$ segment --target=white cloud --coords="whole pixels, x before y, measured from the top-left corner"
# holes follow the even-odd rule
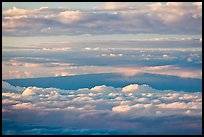
[[[69,47],[66,47],[62,48],[42,48],[42,50],[49,51],[56,51],[54,52],[59,51],[70,51],[72,49]]]
[[[159,115],[178,114],[176,113],[185,115],[189,114],[196,115],[200,115],[202,108],[202,100],[200,100],[202,96],[201,92],[189,93],[191,92],[178,92],[167,90],[162,91],[154,89],[146,85],[131,84],[122,88],[116,88],[104,85],[100,86],[96,86],[90,89],[84,88],[86,89],[70,90],[64,90],[53,88],[47,88],[29,87],[25,88],[15,87],[3,81],[2,80],[2,84],[3,94],[2,92],[3,99],[2,101],[3,105],[3,109],[7,109],[12,111],[12,108],[17,109],[35,109],[37,110],[42,108],[42,106],[44,110],[49,110],[50,107],[58,108],[59,110],[64,109],[68,107],[73,107],[79,110],[86,109],[87,107],[92,110],[97,111],[101,109],[111,112],[123,112],[132,115],[137,116],[148,115],[151,113],[152,116],[157,116],[157,112],[161,114]],[[134,113],[139,111],[140,109],[140,113]],[[87,106],[84,109],[83,106]],[[186,113],[187,110],[190,113]]]
[[[66,24],[66,23],[70,24],[68,23],[74,23],[78,21],[80,21],[83,16],[81,12],[79,11],[66,11],[59,13],[59,14],[57,18],[59,21]]]
[[[90,89],[86,88],[75,90],[63,90],[54,88],[50,88],[28,87],[20,92],[15,92],[20,89],[17,87],[12,87],[12,89],[8,83],[3,82],[2,93],[2,115],[12,120],[19,120],[23,123],[31,123],[40,125],[44,125],[44,124],[56,126],[76,127],[97,128],[99,127],[121,129],[121,124],[127,126],[127,125],[135,127],[138,123],[134,121],[138,119],[143,126],[139,128],[142,129],[148,127],[151,121],[145,122],[143,118],[147,119],[149,118],[159,120],[159,121],[166,117],[168,120],[172,115],[173,118],[178,117],[178,120],[171,121],[171,128],[177,122],[186,123],[183,125],[188,125],[192,123],[198,123],[194,125],[199,126],[198,121],[190,120],[189,117],[197,117],[202,117],[202,92],[185,92],[181,91],[159,90],[153,89],[149,86],[133,84],[122,88],[116,88],[103,85],[94,87]],[[151,129],[157,127],[158,123],[151,123]],[[122,92],[129,87],[127,91],[131,90],[133,92]],[[181,117],[188,117],[188,119],[181,119]],[[159,125],[165,125],[162,121]],[[160,128],[161,131],[165,130]],[[132,85],[138,85],[135,87]],[[180,129],[177,126],[176,129]],[[15,117],[11,116],[15,115]]]
[[[138,7],[131,3],[107,3],[103,6],[88,10],[72,10],[65,8],[44,8],[31,10],[14,8],[8,10],[3,13],[2,28],[3,26],[3,34],[6,35],[24,36],[28,35],[61,35],[90,34],[104,34],[127,33],[155,33],[162,34],[160,33],[175,34],[201,34],[202,22],[202,4],[198,3],[186,3],[188,2],[180,3],[181,2],[163,4],[159,3],[150,4],[147,6]],[[34,25],[36,29],[32,29]],[[102,27],[104,29],[99,29]]]
[[[101,56],[106,57],[120,57],[124,56],[124,55],[120,53],[121,54],[117,54],[112,53],[108,54],[101,54]]]
[[[137,90],[139,86],[136,84],[131,84],[125,87],[123,87],[122,91],[125,92],[133,92]]]
[[[22,15],[31,14],[32,12],[32,10],[21,9],[14,7],[11,9],[6,10],[8,11],[3,12],[3,14],[12,16],[15,15]]]
[[[70,76],[75,75],[75,74],[67,72],[57,72],[56,71],[55,76],[59,77],[57,76]]]

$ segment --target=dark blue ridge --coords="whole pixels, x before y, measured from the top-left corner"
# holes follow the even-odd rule
[[[50,88],[50,87],[63,89],[68,90],[76,90],[80,88],[91,88],[95,86],[102,85],[111,86],[117,88],[126,86],[130,84],[146,84],[156,89],[163,90],[187,91],[190,92],[201,92],[202,90],[202,79],[188,78],[184,78],[173,76],[162,75],[145,73],[136,75],[134,76],[124,76],[119,74],[113,73],[101,73],[99,74],[89,74],[70,76],[51,77],[39,78],[35,78],[17,79],[3,80],[5,81],[11,84],[11,85],[24,87],[33,86],[45,88]]]

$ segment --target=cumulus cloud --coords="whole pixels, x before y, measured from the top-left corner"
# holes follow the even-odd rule
[[[132,84],[130,85],[129,85],[125,87],[123,87],[122,91],[125,92],[129,92],[134,91],[138,89],[138,85],[136,84]]]
[[[3,81],[2,80],[3,99],[14,101],[20,102],[14,106],[14,108],[19,107],[17,108],[25,107],[29,107],[31,108],[40,105],[44,104],[44,109],[49,108],[48,106],[53,104],[51,102],[56,103],[56,108],[58,104],[60,107],[63,103],[67,104],[72,104],[72,107],[77,108],[81,108],[74,103],[78,103],[86,105],[86,107],[92,108],[93,110],[97,110],[100,105],[101,101],[107,103],[112,106],[115,105],[115,108],[112,109],[113,111],[121,109],[126,106],[128,108],[127,111],[132,108],[149,108],[150,106],[154,106],[155,111],[162,111],[168,115],[162,108],[166,109],[175,107],[174,108],[177,112],[181,109],[201,109],[201,103],[199,99],[202,97],[200,92],[191,93],[185,92],[178,92],[167,90],[162,91],[154,89],[147,85],[130,84],[122,88],[116,88],[109,86],[102,85],[100,86],[96,86],[90,89],[79,89],[75,91],[71,90],[64,90],[53,88],[49,88],[27,87],[28,88],[15,87]],[[22,104],[21,99],[26,99],[28,103]],[[125,101],[127,105],[123,106],[119,105],[120,103],[124,104]],[[34,106],[28,104],[32,101]],[[51,101],[50,104],[46,101]],[[171,101],[169,98],[167,97],[171,97]],[[155,101],[156,98],[159,101]],[[94,101],[94,104],[90,103]],[[142,101],[145,104],[141,104]],[[91,106],[94,105],[96,105],[96,107]],[[157,103],[160,102],[160,104]]]
[[[25,9],[21,9],[14,7],[3,12],[3,18],[2,23],[3,31],[3,35],[13,35],[17,36],[36,35],[63,35],[88,34],[105,34],[128,33],[155,33],[162,34],[160,33],[175,34],[201,34],[202,22],[202,4],[194,3],[170,3],[164,4],[158,3],[150,4],[146,6],[140,7],[134,6],[137,4],[131,3],[105,3],[104,6],[98,7],[88,10],[72,10],[64,8],[44,8],[29,10]],[[34,24],[36,29],[32,29]]]
[[[75,90],[66,90],[51,88],[27,87],[28,88],[15,87],[3,81],[2,82],[2,108],[3,118],[10,119],[14,121],[21,121],[19,125],[26,123],[31,123],[41,125],[45,124],[55,126],[60,126],[68,128],[77,127],[83,129],[83,128],[94,129],[112,129],[119,130],[128,128],[131,131],[135,130],[135,126],[141,123],[140,129],[147,128],[149,124],[147,124],[143,118],[147,119],[149,118],[160,119],[160,125],[165,125],[165,121],[161,122],[163,117],[171,118],[179,117],[178,122],[181,117],[202,117],[202,92],[187,92],[179,91],[179,92],[168,90],[157,90],[152,88],[147,85],[143,85],[131,84],[121,88],[116,88],[103,85],[94,87],[90,89],[86,88]],[[176,129],[186,129],[192,122],[195,123],[196,121],[188,119],[180,121],[185,123],[185,127],[176,127]],[[156,123],[152,123],[152,128],[157,128],[158,122]],[[141,119],[140,121],[130,122],[134,119]],[[166,131],[163,128],[156,132],[158,133],[161,131]],[[12,130],[7,127],[2,130]],[[197,122],[196,127],[201,128]],[[97,119],[100,121],[100,125],[98,124]],[[171,125],[175,124],[173,120]],[[121,126],[122,123],[127,126]],[[144,135],[144,132],[139,133]],[[200,132],[196,131],[198,135]],[[167,98],[171,96],[171,99]],[[11,116],[15,114],[15,117]],[[62,122],[64,121],[70,121],[68,122]]]
[[[18,87],[13,86],[6,82],[2,81],[2,90],[4,90],[4,92],[10,91],[17,92],[17,93],[23,91],[24,89],[24,88],[17,86]]]
[[[14,7],[11,9],[9,9],[3,13],[6,15],[12,15],[10,16],[15,15],[22,15],[31,14],[32,12],[32,10],[21,9],[19,8]]]
[[[66,24],[69,23],[73,23],[79,21],[82,17],[82,13],[79,11],[66,11],[59,13],[58,18],[59,16],[59,21],[61,21],[61,22]]]
[[[145,92],[148,91],[146,92],[151,91],[155,91],[155,89],[154,89],[149,86],[145,84],[139,86],[138,84],[131,84],[127,86],[122,88],[122,91],[125,92]]]

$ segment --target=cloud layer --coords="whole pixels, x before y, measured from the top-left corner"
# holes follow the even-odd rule
[[[116,88],[103,85],[94,87],[90,89],[86,88],[75,90],[64,90],[53,88],[49,88],[27,87],[23,88],[19,87],[15,87],[3,81],[2,82],[2,97],[3,108],[2,106],[3,119],[10,119],[18,122],[42,125],[48,125],[65,127],[70,129],[74,127],[85,129],[111,129],[115,130],[124,129],[134,131],[140,125],[139,129],[143,131],[137,134],[147,134],[144,129],[148,128],[148,122],[138,119],[158,119],[156,123],[152,121],[152,129],[157,130],[153,133],[166,132],[162,127],[159,131],[157,128],[157,124],[165,125],[165,122],[161,119],[165,118],[188,117],[190,118],[185,120],[172,121],[168,127],[170,131],[181,129],[181,132],[189,128],[193,131],[201,128],[201,122],[195,124],[193,118],[201,118],[202,114],[202,92],[197,92],[191,93],[182,91],[178,92],[169,90],[157,90],[145,85],[130,84],[122,88]],[[175,127],[173,126],[177,121],[182,122]],[[54,115],[58,115],[56,119],[52,119]],[[190,127],[192,123],[194,123],[194,127]],[[97,118],[99,122],[95,122]],[[10,129],[2,129],[6,131]],[[201,134],[201,132],[197,132],[197,134]],[[135,122],[130,122],[135,120]]]
[[[36,78],[34,79],[26,79],[2,81],[2,134],[125,134],[202,134],[202,84],[202,51],[202,2],[194,2],[142,3],[122,3],[108,2],[99,6],[85,9],[79,8],[75,9],[68,7],[43,7],[36,9],[27,9],[16,7],[8,9],[2,8],[2,33],[3,37],[2,68],[3,79],[24,78]],[[71,76],[69,77],[55,77],[57,76]]]
[[[30,45],[23,47],[11,47],[6,45],[3,49],[2,58],[3,74],[3,79],[24,78],[45,77],[78,75],[82,74],[101,73],[119,73],[128,76],[132,76],[141,73],[159,74],[189,78],[197,78],[201,79],[202,75],[201,65],[202,67],[202,47],[200,46],[200,42],[191,40],[175,41],[140,41],[134,40],[130,41],[126,40],[118,41],[105,41],[101,39],[100,41],[95,41],[72,43],[67,42],[59,43],[41,43],[35,46],[29,47]],[[25,40],[23,38],[19,41]]]
[[[68,8],[52,8],[44,7],[37,9],[22,9],[15,7],[3,12],[2,26],[3,28],[3,35],[8,36],[22,36],[45,35],[64,35],[89,34],[104,34],[139,33],[147,33],[170,34],[202,34],[202,3],[191,3],[171,2],[166,4],[156,3],[150,4],[143,7],[137,6],[137,3],[106,3],[105,5],[98,7],[93,7],[93,9],[85,10],[71,10]]]

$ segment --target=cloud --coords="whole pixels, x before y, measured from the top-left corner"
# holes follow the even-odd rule
[[[202,4],[198,3],[172,3],[162,4],[158,3],[150,4],[146,6],[138,7],[131,3],[114,3],[105,3],[104,6],[93,8],[95,9],[83,10],[72,10],[64,8],[43,8],[30,10],[14,8],[8,10],[3,12],[2,26],[3,28],[3,35],[8,36],[22,36],[51,35],[64,35],[89,34],[105,34],[138,33],[175,34],[201,34],[202,22]],[[36,27],[33,30],[33,24]]]
[[[187,78],[200,78],[202,77],[202,73],[201,70],[194,70],[180,67],[173,65],[165,65],[163,66],[155,66],[139,67],[114,67],[112,68],[113,72],[119,73],[124,75],[127,76],[132,76],[136,75],[140,73],[143,73],[158,74],[166,75],[175,76]],[[169,60],[169,56],[164,56],[164,55],[162,56],[166,59],[167,57]]]
[[[122,91],[125,92],[130,92],[134,91],[138,89],[138,85],[136,84],[132,84],[130,85],[129,85],[125,87],[123,87]]]
[[[95,111],[100,105],[101,101],[104,101],[109,104],[115,105],[115,110],[123,108],[125,106],[120,106],[120,102],[124,102],[124,104],[126,100],[126,105],[130,105],[129,109],[134,108],[149,107],[150,104],[156,108],[154,109],[159,109],[159,111],[162,111],[161,108],[166,108],[164,109],[173,108],[177,110],[179,109],[201,109],[200,103],[201,93],[199,92],[192,93],[184,92],[178,92],[167,90],[162,91],[154,89],[144,84],[143,85],[133,84],[128,85],[122,88],[116,88],[109,86],[101,85],[103,86],[96,86],[90,89],[79,89],[75,91],[71,90],[64,90],[53,88],[49,88],[27,87],[28,88],[15,87],[3,81],[2,80],[3,98],[7,100],[7,103],[9,98],[11,102],[12,101],[16,101],[20,102],[14,106],[14,108],[19,107],[17,108],[26,107],[39,107],[41,106],[46,110],[51,104],[46,101],[51,101],[55,102],[56,107],[61,105],[65,107],[67,103],[69,104],[71,103],[74,108],[77,108],[77,105],[73,103],[78,103],[83,104],[87,107],[92,108],[92,106]],[[20,98],[28,100],[24,105]],[[30,101],[34,103],[33,106],[29,104]],[[118,96],[122,99],[119,100]],[[171,99],[167,98],[171,96]],[[159,101],[155,101],[156,98]],[[175,102],[179,100],[181,102]],[[64,101],[65,105],[62,105]],[[141,104],[142,101],[145,104]],[[90,102],[95,102],[93,104]],[[94,104],[96,107],[93,107]],[[86,104],[89,102],[90,104]],[[46,106],[42,106],[43,104]],[[116,105],[117,103],[119,106]],[[82,107],[78,106],[80,108]],[[65,108],[60,108],[63,109]]]
[[[55,76],[67,76],[76,75],[68,72],[57,72],[56,71]]]
[[[36,128],[36,124],[40,126],[46,125],[54,128],[56,126],[64,128],[69,128],[75,127],[81,129],[109,129],[122,130],[127,129],[134,132],[138,124],[140,130],[148,128],[149,123],[151,123],[151,128],[155,129],[157,134],[166,130],[161,128],[157,131],[157,125],[166,125],[162,118],[172,118],[179,117],[175,121],[171,121],[169,128],[172,130],[181,129],[186,129],[192,123],[196,123],[194,128],[191,127],[191,131],[200,128],[199,122],[193,119],[196,118],[202,117],[202,92],[191,92],[164,90],[157,90],[152,88],[147,85],[141,85],[133,84],[120,88],[116,88],[103,85],[94,87],[90,89],[86,88],[75,90],[64,90],[53,88],[47,88],[29,87],[25,88],[15,87],[3,81],[2,82],[2,109],[3,119],[9,119],[15,121],[20,122],[15,128],[21,128],[18,126],[26,123],[33,125],[32,129]],[[179,127],[172,126],[178,121],[184,124],[184,127],[178,126]],[[13,127],[5,128],[4,126],[3,130],[11,130]],[[147,119],[156,119],[156,123]],[[183,120],[182,117],[190,117]],[[197,131],[198,135],[201,132]],[[144,135],[144,132],[139,133]],[[171,96],[171,99],[167,98]],[[137,120],[133,122],[135,118]],[[19,129],[20,132],[23,129]],[[125,92],[130,91],[132,92]]]
[[[148,91],[146,92],[151,91],[156,91],[156,90],[145,84],[141,85],[135,84],[131,84],[129,85],[128,85],[122,88],[122,92],[145,92]]]
[[[185,3],[171,2],[169,2],[164,5],[160,4],[162,3],[157,3],[149,5],[150,8],[154,11],[159,9],[163,11],[164,11],[164,7],[165,9],[169,9],[174,8],[174,10],[169,11],[176,14],[167,14],[170,12],[164,12],[165,15],[167,15],[165,19],[164,17],[159,15],[160,14],[156,14],[159,16],[156,16],[165,22],[168,23],[176,22],[183,18],[187,12],[188,13],[191,14],[193,18],[202,17],[202,13],[200,11],[201,8],[200,4],[196,3],[191,4]],[[191,8],[191,10],[187,10],[187,8]]]
[[[59,12],[58,18],[59,16],[59,21],[66,24],[69,23],[67,24],[72,23],[79,21],[80,19],[81,21],[82,15],[83,14],[79,11],[65,11],[60,13]]]
[[[187,78],[197,78],[201,79],[202,75],[202,72],[199,66],[202,64],[201,54],[201,50],[200,46],[196,48],[197,43],[191,41],[187,41],[174,41],[161,43],[153,42],[142,42],[136,43],[139,41],[127,41],[117,42],[113,41],[103,42],[95,42],[83,43],[73,44],[73,48],[68,47],[66,42],[62,45],[58,43],[54,43],[52,47],[45,46],[43,43],[36,47],[31,48],[28,52],[23,49],[28,49],[27,47],[17,48],[8,47],[5,52],[3,49],[3,59],[2,64],[3,68],[3,78],[6,79],[16,78],[41,77],[60,76],[64,76],[80,74],[103,73],[118,73],[122,74],[126,76],[133,76],[142,73],[148,73],[182,77]],[[138,46],[139,47],[134,47],[135,44],[140,45],[144,45],[144,47]],[[125,48],[120,46],[124,44],[128,46]],[[59,44],[59,47],[53,47],[57,44]],[[78,49],[78,45],[83,45],[81,46]],[[86,46],[90,43],[90,47]],[[173,47],[175,43],[176,47]],[[111,47],[107,47],[108,44]],[[38,70],[34,69],[38,67]],[[102,45],[99,47],[98,45]],[[161,45],[158,47],[156,46]]]
[[[132,3],[118,2],[109,2],[105,3],[103,6],[99,6],[92,8],[97,11],[100,10],[98,11],[103,10],[114,10],[112,11],[117,10],[126,10],[134,8],[132,5],[134,4]]]
[[[15,58],[7,61],[3,61],[2,63],[3,69],[3,78],[6,79],[25,78],[41,77],[54,76],[65,76],[74,75],[74,73],[70,72],[69,72],[66,70],[63,71],[62,68],[71,67],[72,67],[73,64],[67,63],[61,63],[56,60],[52,59],[42,58],[30,58],[23,57],[19,58]],[[59,52],[61,52],[60,50]]]
[[[49,51],[56,51],[54,52],[59,51],[70,51],[72,49],[68,47],[63,47],[65,48],[42,48],[42,50]]]
[[[40,65],[41,64],[33,63],[21,62],[13,60],[8,61],[10,62],[4,62],[3,61],[4,65],[14,66],[18,66],[31,67],[39,67]]]
[[[115,54],[111,53],[109,54],[103,54],[100,56],[107,57],[122,57],[124,55],[120,53],[121,54]]]
[[[4,90],[4,92],[11,91],[17,92],[18,93],[24,90],[24,88],[17,86],[18,87],[13,86],[6,82],[2,81],[2,90]]]
[[[32,10],[21,9],[14,7],[11,9],[6,10],[8,11],[3,12],[4,14],[9,16],[10,15],[11,16],[16,15],[20,15],[31,14],[32,12]]]
[[[22,59],[18,58],[16,59],[12,59],[8,61],[4,61],[2,62],[3,70],[3,79],[8,78],[6,79],[15,78],[26,78],[37,77],[60,76],[67,76],[79,74],[103,73],[117,73],[121,74],[125,76],[132,76],[143,73],[158,74],[162,75],[175,76],[185,78],[197,78],[201,79],[202,77],[202,71],[199,69],[195,68],[181,67],[177,65],[172,65],[150,66],[140,66],[140,67],[132,65],[134,66],[120,66],[122,67],[116,66],[97,66],[91,65],[87,66],[85,63],[83,66],[76,66],[76,63],[66,63],[63,59],[59,59],[62,61],[56,60],[42,59],[30,58],[32,59],[28,58]],[[110,54],[110,56],[105,56],[108,58],[118,58],[116,59],[120,62],[127,58],[124,56],[131,56],[131,54],[126,54],[126,55],[119,53],[115,54],[111,53]],[[171,61],[178,57],[166,54],[162,54],[159,58],[161,60]],[[200,58],[201,57],[197,54],[193,54],[193,53],[189,55],[191,56],[186,58],[187,62],[194,62]],[[147,57],[153,55],[145,55],[143,52],[141,55],[142,58]],[[106,60],[108,61],[101,59],[102,63],[105,61],[105,62],[110,63],[110,61]],[[36,71],[32,69],[39,68],[37,69],[42,71]],[[80,60],[82,60],[83,59],[79,59],[79,65],[81,64]],[[117,59],[121,57],[121,60]],[[109,54],[105,54],[105,55],[109,55]]]

